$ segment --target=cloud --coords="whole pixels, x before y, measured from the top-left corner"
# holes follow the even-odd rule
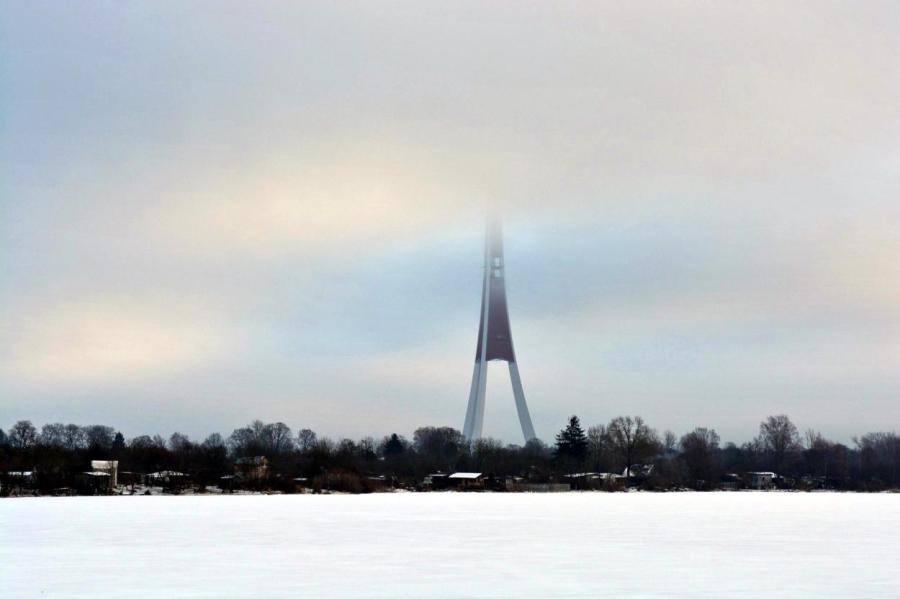
[[[4,378],[16,386],[27,388],[58,388],[73,385],[77,387],[102,385],[127,381],[135,382],[187,371],[198,365],[206,365],[222,357],[231,340],[202,320],[202,315],[183,306],[159,307],[105,299],[100,301],[67,303],[17,311],[17,318],[0,330],[4,350],[2,372]]]
[[[464,207],[483,215],[484,193],[474,193],[440,162],[439,153],[375,143],[365,144],[358,140],[348,146],[333,143],[314,151],[304,148],[260,162],[223,181],[194,182],[196,189],[172,192],[144,210],[145,233],[161,245],[189,254],[262,257],[301,253],[351,256],[417,239],[457,218]]]

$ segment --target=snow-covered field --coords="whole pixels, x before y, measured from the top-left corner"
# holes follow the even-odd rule
[[[422,597],[900,597],[900,495],[752,493],[605,494],[601,493],[537,494],[466,494],[436,493],[353,496],[274,496],[30,498],[0,500],[0,595],[11,598],[120,596],[127,597]]]

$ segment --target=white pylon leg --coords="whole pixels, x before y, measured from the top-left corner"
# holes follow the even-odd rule
[[[475,362],[467,409],[463,433],[466,439],[472,439],[472,434],[474,429],[475,415],[477,409],[481,364],[479,360]]]
[[[526,442],[536,438],[534,429],[527,406],[523,388],[517,364],[515,361],[509,361],[508,365],[515,401],[517,411],[524,437]]]
[[[482,435],[485,405],[488,365],[488,361],[483,361],[479,370],[479,378],[477,394],[477,400],[472,435],[469,440],[475,440],[480,439]]]

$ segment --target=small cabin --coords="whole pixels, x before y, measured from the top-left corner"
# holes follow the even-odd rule
[[[751,489],[760,490],[768,490],[774,488],[777,475],[773,472],[748,472],[747,475],[749,479],[748,485]]]
[[[452,488],[459,490],[483,490],[485,486],[486,478],[483,473],[471,472],[456,472],[448,476],[448,485]]]

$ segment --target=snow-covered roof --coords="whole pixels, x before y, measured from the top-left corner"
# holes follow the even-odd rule
[[[91,460],[91,468],[96,470],[99,469],[112,469],[118,467],[118,461],[114,460]]]
[[[602,479],[611,479],[624,478],[625,475],[621,475],[613,473],[599,472],[587,472],[583,473],[576,473],[564,475],[565,478],[580,478],[595,479],[593,478]]]
[[[89,472],[84,472],[85,475],[99,477],[110,477],[110,473],[106,472],[94,471],[87,471]]]
[[[767,476],[774,477],[777,475],[773,472],[748,472],[748,474],[756,476]]]
[[[448,477],[451,479],[469,479],[473,480],[478,478],[482,476],[482,473],[468,472],[455,472]]]

